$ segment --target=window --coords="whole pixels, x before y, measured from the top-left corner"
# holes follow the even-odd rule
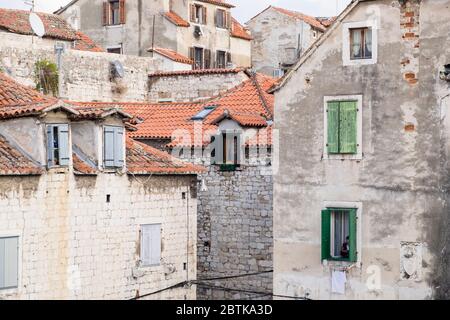
[[[337,96],[335,97],[325,97],[324,114],[324,159],[351,159],[358,160],[362,159],[362,114],[361,110],[362,104],[362,96]]]
[[[141,226],[141,235],[140,244],[141,242],[140,251],[140,256],[141,266],[155,266],[160,265],[161,253],[161,224],[148,224]]]
[[[337,208],[328,208],[322,211],[322,238],[321,242],[322,246],[322,260],[334,260],[356,262],[357,260],[357,209]]]
[[[70,158],[69,137],[69,126],[66,124],[55,124],[51,125],[47,125],[47,163],[48,167],[67,166],[69,165]]]
[[[350,55],[352,60],[359,59],[372,59],[372,28],[358,28],[356,29],[350,29]]]
[[[0,290],[5,289],[18,288],[18,259],[19,255],[18,253],[19,237],[1,237],[0,240]]]
[[[107,52],[109,53],[120,54],[124,53],[122,51],[122,46],[120,45],[121,46],[111,47],[107,48]]]
[[[117,25],[124,24],[125,22],[126,13],[125,8],[125,0],[109,0],[103,3],[103,25]]]
[[[343,31],[343,48],[342,46],[343,62],[344,66],[377,64],[378,49],[377,20],[370,21],[345,23],[342,25]]]
[[[194,50],[194,69],[203,69],[204,65],[204,50],[203,48],[195,47]]]
[[[221,171],[229,171],[233,170],[237,167],[242,163],[241,159],[242,155],[242,134],[238,131],[234,130],[232,131],[223,131],[218,136],[212,137],[211,142],[213,145],[213,149],[211,155],[214,164],[221,165]]]
[[[328,136],[327,149],[329,154],[355,154],[357,151],[357,111],[357,103],[354,101],[346,101],[340,102],[334,101],[328,103],[327,115],[328,121]]]
[[[216,54],[216,67],[219,68],[226,68],[227,66],[227,53],[224,51],[222,51],[218,50]]]
[[[203,6],[198,4],[192,4],[190,7],[190,18],[191,22],[197,23],[200,24],[206,24],[207,20],[207,11],[206,7]]]
[[[124,143],[124,128],[122,127],[104,126],[104,168],[122,168],[124,165],[125,144]]]
[[[208,106],[191,118],[193,120],[203,120],[217,107],[215,106]]]
[[[228,24],[228,14],[225,10],[221,9],[217,9],[216,14],[216,27],[225,29],[229,27]]]

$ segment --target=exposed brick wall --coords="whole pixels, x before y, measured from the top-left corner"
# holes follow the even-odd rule
[[[402,35],[402,44],[406,49],[407,54],[401,61],[401,69],[405,80],[411,85],[416,85],[419,81],[417,76],[419,71],[419,59],[418,59],[420,52],[420,6],[421,0],[408,0],[400,4],[400,28]]]
[[[0,299],[129,299],[141,294],[151,293],[186,280],[187,274],[183,264],[189,261],[189,279],[196,278],[196,199],[192,198],[188,188],[196,178],[190,177],[140,177],[138,181],[135,177],[102,174],[97,177],[76,177],[69,173],[55,173],[47,173],[41,177],[0,177],[0,235],[14,233],[20,237],[19,290],[0,291]],[[139,247],[139,225],[162,222],[162,265],[157,267],[137,268]],[[153,299],[196,299],[195,287],[170,290],[148,298]],[[189,256],[187,256],[187,208],[189,212]],[[106,194],[110,194],[110,203],[106,202]],[[186,192],[186,200],[181,196]]]

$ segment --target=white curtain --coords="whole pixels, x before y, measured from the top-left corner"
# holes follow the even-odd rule
[[[366,58],[368,58],[372,56],[372,29],[368,28],[366,32],[366,38],[365,36],[366,42],[366,55],[365,53]]]
[[[361,45],[362,47],[361,40],[361,31],[359,30],[356,30],[352,31],[353,42],[351,43],[353,44],[352,51],[352,57],[360,57],[361,55]]]

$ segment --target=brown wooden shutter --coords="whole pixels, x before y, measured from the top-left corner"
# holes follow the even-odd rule
[[[204,61],[205,65],[204,68],[206,69],[210,69],[211,67],[211,50],[207,49],[204,50],[205,59],[204,57],[205,63]]]
[[[232,26],[231,19],[231,14],[229,12],[225,12],[225,20],[226,28],[231,30]]]
[[[104,2],[103,5],[103,26],[109,25],[109,4],[108,2]]]
[[[120,22],[121,24],[125,24],[126,22],[126,15],[125,4],[125,0],[120,0],[120,6],[119,4],[120,11],[119,9],[120,13]]]
[[[231,52],[227,52],[226,64],[230,64],[232,63],[232,59]],[[227,66],[228,65],[224,66],[227,67]]]
[[[195,19],[196,17],[195,6],[196,5],[192,4],[190,6],[190,21],[192,22],[196,22]]]
[[[194,47],[190,47],[189,50],[189,59],[191,59],[193,61],[192,64],[193,69],[195,69],[195,49]]]
[[[207,8],[205,7],[203,7],[202,10],[203,17],[202,24],[205,24],[206,26],[207,22]]]

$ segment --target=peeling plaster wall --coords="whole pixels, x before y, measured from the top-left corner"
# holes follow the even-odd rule
[[[273,76],[276,69],[280,69],[282,63],[288,62],[292,63],[297,59],[293,60],[291,55],[285,51],[288,47],[296,52],[300,46],[304,52],[316,39],[313,38],[313,31],[310,25],[300,20],[293,18],[281,13],[274,9],[270,8],[248,22],[248,27],[254,39],[251,43],[252,61],[253,68],[258,72]],[[322,33],[318,31],[317,33],[318,37]],[[299,41],[299,35],[302,40]],[[301,47],[298,43],[301,42]]]
[[[49,171],[41,177],[0,177],[0,234],[19,235],[19,289],[0,290],[0,299],[130,299],[139,294],[151,293],[186,280],[196,278],[196,200],[189,188],[196,178],[188,176],[141,176],[137,178],[112,174],[101,174],[96,177],[82,177],[59,171]],[[162,223],[161,266],[138,268],[140,224]],[[178,288],[150,297],[152,299],[196,299],[196,289],[194,285],[190,288]],[[110,204],[105,201],[107,193],[111,198]],[[184,270],[183,263],[188,263],[188,271]],[[187,211],[189,218],[189,233],[187,227]],[[186,199],[182,199],[182,192],[186,192]]]
[[[450,129],[447,124],[446,103],[442,97],[450,93],[450,84],[439,79],[439,72],[450,59],[450,48],[441,44],[449,42],[450,16],[450,0],[408,1],[406,7],[402,7],[395,0],[363,1],[343,22],[364,21],[375,16],[379,23],[378,38],[378,64],[343,67],[342,48],[342,26],[338,26],[317,50],[292,76],[283,88],[276,93],[275,120],[280,133],[280,169],[274,180],[274,294],[308,296],[313,299],[420,299],[449,297],[449,286],[448,185],[447,136]],[[362,263],[348,271],[345,295],[331,294],[331,271],[337,264],[321,265],[321,213],[326,201],[361,202],[360,221],[361,242],[357,252]],[[323,160],[324,110],[323,106],[324,96],[355,95],[363,94],[362,119],[363,160]],[[422,257],[418,265],[421,277],[405,280],[400,273],[406,262],[401,254],[404,243],[419,244]],[[381,287],[370,286],[378,273]],[[413,58],[406,64],[405,57]]]

